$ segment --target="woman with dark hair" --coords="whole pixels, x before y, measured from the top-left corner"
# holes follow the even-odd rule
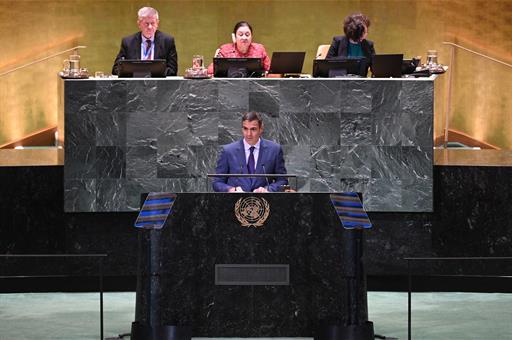
[[[375,54],[374,45],[372,41],[366,40],[368,33],[368,29],[370,25],[370,19],[361,13],[357,13],[346,17],[344,21],[344,30],[345,36],[335,36],[332,42],[326,57],[326,59],[330,59],[343,57],[348,58],[353,58],[366,57],[370,62],[371,56]]]
[[[264,45],[252,42],[253,32],[251,25],[245,21],[240,21],[234,27],[232,35],[232,43],[222,45],[216,52],[215,57],[220,58],[262,58],[263,70],[268,71],[270,67],[270,59],[267,54]],[[210,64],[208,68],[208,73],[213,75],[213,64]]]

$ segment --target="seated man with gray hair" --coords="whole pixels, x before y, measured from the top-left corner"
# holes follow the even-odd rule
[[[167,64],[166,75],[171,76],[177,75],[177,55],[174,38],[158,30],[159,20],[158,11],[151,7],[143,7],[138,12],[138,18],[137,23],[140,30],[139,32],[123,38],[120,50],[115,60],[112,70],[112,74],[118,75],[118,64],[120,60],[127,59],[144,60],[165,59]]]

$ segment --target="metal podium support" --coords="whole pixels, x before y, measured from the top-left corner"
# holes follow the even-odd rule
[[[346,233],[344,248],[346,256],[353,259],[352,268],[353,275],[349,282],[348,313],[348,325],[321,325],[318,329],[317,333],[314,338],[316,340],[373,340],[375,336],[374,331],[373,322],[366,320],[361,320],[361,308],[366,308],[366,306],[362,306],[362,301],[366,301],[360,294],[367,291],[363,285],[365,284],[364,275],[363,253],[364,237],[364,230],[372,227],[368,217],[364,209],[359,195],[354,192],[344,192],[346,193],[331,194],[331,202],[337,214]]]
[[[191,332],[190,327],[178,325],[165,325],[161,324],[160,281],[159,269],[154,267],[161,263],[160,255],[161,231],[168,217],[172,213],[172,208],[176,199],[176,194],[168,193],[149,193],[146,199],[135,223],[136,228],[141,228],[138,239],[139,250],[144,239],[149,237],[149,242],[147,242],[147,262],[144,266],[141,256],[139,256],[137,282],[137,292],[142,286],[142,268],[146,266],[149,283],[147,286],[145,297],[148,300],[143,311],[137,309],[142,304],[136,303],[136,320],[132,323],[131,332],[131,340],[191,340]],[[148,316],[144,321],[140,316],[142,315]],[[143,299],[140,295],[136,299]]]

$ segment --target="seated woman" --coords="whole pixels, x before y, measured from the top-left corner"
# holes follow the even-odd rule
[[[270,60],[263,45],[252,42],[252,28],[248,22],[240,21],[235,26],[232,35],[233,43],[225,44],[220,47],[217,51],[215,57],[220,58],[262,58],[262,60],[264,71],[268,71],[270,67]],[[214,74],[213,63],[208,66],[208,74]]]
[[[326,59],[341,58],[353,58],[364,57],[368,58],[368,61],[371,61],[371,56],[375,54],[374,45],[372,41],[366,40],[368,33],[368,29],[370,25],[370,20],[364,15],[360,13],[353,14],[345,18],[343,27],[344,29],[345,36],[335,36],[332,42],[326,57]]]

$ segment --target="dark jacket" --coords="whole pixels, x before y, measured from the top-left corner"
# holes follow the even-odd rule
[[[167,67],[166,76],[173,76],[177,75],[178,66],[177,65],[177,54],[174,39],[173,37],[157,30],[155,33],[154,44],[155,42],[154,59],[165,59],[167,63]],[[141,31],[132,35],[123,38],[119,52],[112,68],[112,74],[117,75],[118,73],[118,62],[122,59],[133,59],[137,60],[141,59]]]
[[[268,186],[268,191],[273,192],[278,191],[281,185],[285,185],[289,183],[285,177],[269,178],[261,177],[253,178],[232,176],[234,177],[217,177],[213,179],[212,183],[214,191],[219,192],[227,192],[229,188],[239,186],[246,192],[250,192],[260,187]],[[286,174],[285,162],[283,156],[283,151],[281,145],[265,139],[261,138],[258,160],[255,169],[255,174]],[[247,174],[246,158],[243,140],[240,140],[223,146],[221,153],[217,161],[216,174]]]
[[[330,59],[340,57],[347,57],[348,53],[349,39],[345,36],[335,36],[332,42],[326,57],[326,59]],[[371,58],[375,53],[374,45],[372,41],[366,40],[361,41],[361,48],[362,46],[363,53],[367,59],[371,62]]]

